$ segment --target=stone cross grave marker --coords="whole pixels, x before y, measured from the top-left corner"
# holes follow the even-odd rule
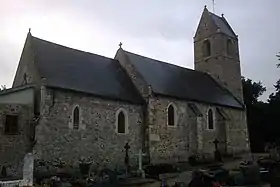
[[[218,147],[219,142],[218,139],[215,139],[213,142],[215,146],[214,156],[216,161],[221,162],[222,161],[221,154]]]
[[[129,172],[129,155],[128,154],[130,147],[128,143],[126,143],[124,147],[125,151],[125,161],[124,159],[126,168],[126,174],[130,173]]]
[[[218,146],[219,142],[216,138],[213,142],[215,146],[215,150],[218,150]]]
[[[34,162],[34,157],[32,153],[27,153],[24,158],[23,175],[23,186],[33,186],[33,178]]]
[[[142,167],[142,163],[143,165],[142,160],[142,156],[145,156],[147,154],[142,153],[142,149],[140,149],[138,155],[137,153],[138,159],[138,171],[142,178],[145,178],[145,173]]]

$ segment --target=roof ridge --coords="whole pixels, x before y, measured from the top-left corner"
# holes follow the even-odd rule
[[[236,34],[230,25],[227,21],[225,17],[220,17],[228,27],[232,32],[236,37]]]
[[[201,73],[202,73],[204,72],[196,71],[196,70],[181,66],[174,64],[164,61],[159,60],[145,56],[144,56],[134,53],[124,50],[122,50],[126,53],[129,53],[133,55],[135,55],[142,58],[146,58],[153,61],[157,61],[157,62],[169,65],[180,68],[190,71]]]
[[[69,47],[65,45],[60,44],[46,40],[33,36],[32,35],[32,39],[36,39],[42,42],[45,42],[49,44],[58,46],[64,48],[78,52],[83,53],[89,54],[90,55],[94,55],[105,58],[113,60],[115,60],[115,59],[101,55],[86,51],[85,51],[78,49],[70,47]]]

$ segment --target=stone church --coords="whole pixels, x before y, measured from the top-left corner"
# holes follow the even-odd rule
[[[81,159],[88,159],[100,167],[119,168],[123,167],[125,151],[124,146],[128,143],[130,147],[129,152],[131,166],[137,166],[137,155],[140,149],[145,153],[145,158],[151,163],[172,163],[182,161],[187,161],[189,156],[196,155],[213,155],[215,147],[213,142],[216,138],[219,142],[218,147],[222,153],[233,154],[249,151],[245,106],[243,102],[238,37],[224,17],[213,14],[205,7],[196,32],[194,36],[194,64],[195,70],[189,69],[126,51],[120,47],[113,58],[109,58],[95,54],[74,49],[37,38],[28,33],[11,89],[0,92],[0,165],[4,165],[15,175],[21,174],[24,155],[28,152],[33,151],[36,163],[42,161],[49,163],[59,160],[68,165],[77,165]]]

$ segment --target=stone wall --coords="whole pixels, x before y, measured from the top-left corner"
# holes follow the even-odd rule
[[[245,151],[249,151],[248,143],[247,139],[248,139],[247,125],[246,120],[246,115],[245,111],[229,108],[223,107],[224,112],[225,112],[229,119],[225,121],[226,127],[227,149],[228,153],[236,153]],[[218,135],[218,129],[217,116],[218,114],[215,106],[213,106],[205,104],[199,104],[197,105],[204,116],[202,119],[202,127],[203,131],[202,132],[203,152],[206,153],[213,153],[214,149],[214,146],[213,141]],[[214,114],[214,130],[208,130],[207,125],[207,113],[210,107],[213,110]]]
[[[41,119],[36,129],[36,141],[35,150],[37,159],[43,159],[51,162],[56,159],[60,159],[68,165],[77,166],[79,159],[91,157],[96,166],[112,168],[119,167],[124,168],[124,155],[125,157],[124,147],[127,141],[131,147],[130,152],[131,164],[135,166],[137,159],[136,155],[141,147],[142,139],[141,133],[142,123],[142,111],[141,106],[134,105],[116,101],[103,99],[80,93],[42,87]],[[116,133],[116,113],[121,108],[126,111],[128,124],[128,134],[120,134]],[[80,110],[80,120],[81,124],[79,129],[73,129],[72,120],[72,113],[75,106],[79,106]]]
[[[33,116],[33,109],[32,105],[8,104],[0,104],[0,166],[5,166],[7,169],[7,174],[14,176],[21,177],[22,173],[23,165],[23,160],[26,152],[30,146],[29,137],[31,131],[30,126],[30,122]],[[18,133],[14,135],[9,135],[5,134],[6,115],[18,115]]]
[[[246,113],[245,111],[233,110],[227,109],[225,110],[233,120],[229,121],[227,126],[228,136],[227,134],[228,142],[228,148],[229,152],[235,153],[244,152],[242,151],[249,152],[250,150],[249,141],[249,137],[247,123]]]
[[[196,118],[189,109],[186,102],[168,98],[158,97],[154,97],[149,100],[148,112],[149,118],[150,150],[151,162],[155,163],[158,162],[166,162],[183,161],[187,161],[188,157],[191,153],[191,150],[197,150],[195,149],[197,138],[191,134],[196,132]],[[177,116],[177,124],[174,126],[168,126],[167,121],[167,108],[171,102],[175,107],[175,112]]]
[[[203,115],[201,117],[195,116],[192,110],[188,106],[188,102],[170,98],[158,97],[154,97],[149,100],[149,119],[150,149],[151,162],[170,162],[187,161],[190,155],[198,153],[213,156],[214,148],[213,140],[219,135],[216,127],[212,130],[207,129],[207,113],[210,107],[212,108],[214,113],[214,125],[217,125],[217,115],[216,107],[206,104],[194,103]],[[226,131],[228,146],[228,152],[235,153],[249,150],[247,139],[248,138],[245,114],[245,111],[228,108],[222,108],[228,117],[230,119],[225,122],[226,126]],[[176,107],[177,121],[177,126],[167,126],[167,108],[171,102]]]
[[[232,37],[228,36],[221,32],[219,28],[214,24],[213,20],[209,14],[207,10],[205,10],[200,21],[196,34],[194,38],[194,50],[195,70],[209,73],[222,87],[226,88],[237,98],[243,103],[243,95],[241,79],[241,72],[239,52],[239,46],[237,37]],[[203,44],[206,39],[210,42],[211,53],[210,56],[206,57],[203,56]],[[229,40],[232,42],[230,54],[231,55],[227,54],[227,41]]]

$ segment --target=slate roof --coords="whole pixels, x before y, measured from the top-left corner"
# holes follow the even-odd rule
[[[89,53],[73,49],[53,43],[32,36],[32,45],[35,55],[35,63],[38,69],[40,76],[46,78],[46,84],[53,87],[72,90],[92,94],[103,97],[134,103],[142,103],[143,99],[138,92],[129,78],[116,60],[94,54]]]
[[[224,89],[213,79],[208,74],[185,68],[181,67],[175,65],[134,54],[130,52],[124,51],[130,61],[145,80],[147,84],[151,86],[153,92],[156,94],[168,96],[186,100],[198,101],[199,102],[210,103],[218,105],[231,107],[238,108],[243,108],[243,105],[236,99],[233,96],[230,92]]]
[[[210,12],[209,13],[212,19],[218,28],[220,28],[220,31],[225,34],[231,37],[236,37],[236,35],[233,30],[224,17],[221,17],[217,15]]]

